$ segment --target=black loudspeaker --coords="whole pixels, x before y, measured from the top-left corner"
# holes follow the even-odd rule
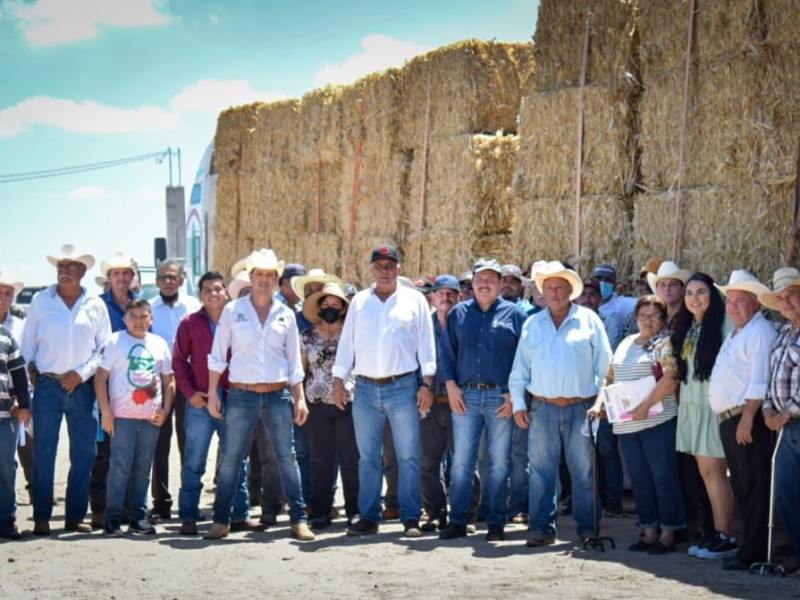
[[[166,260],[167,256],[167,245],[166,238],[160,237],[154,239],[154,265],[157,267],[162,261]]]

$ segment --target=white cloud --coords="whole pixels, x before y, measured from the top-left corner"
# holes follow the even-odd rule
[[[68,131],[99,134],[115,134],[137,132],[157,132],[175,129],[178,125],[180,115],[155,107],[147,106],[128,109],[113,107],[90,101],[77,102],[69,99],[59,99],[48,96],[39,96],[26,99],[16,105],[0,110],[0,138],[15,136],[32,126],[41,125],[53,126]]]
[[[164,199],[165,192],[162,190],[156,190],[149,188],[140,188],[134,191],[134,195],[137,199],[142,200],[150,201],[155,200]]]
[[[85,186],[82,186],[73,190],[66,195],[67,198],[73,200],[81,200],[104,199],[118,198],[120,196],[119,192],[99,185],[89,185]]]
[[[285,99],[287,95],[281,92],[256,92],[246,80],[232,80],[202,79],[188,86],[170,99],[170,106],[174,109],[182,111],[198,111],[216,114],[231,106],[246,104],[258,101],[269,102]]]
[[[315,74],[314,81],[316,85],[337,84],[349,84],[364,76],[376,71],[402,66],[404,62],[415,56],[429,52],[432,48],[409,41],[397,40],[381,34],[371,34],[362,39],[361,43],[362,51],[347,58],[341,64],[327,64]]]
[[[31,46],[46,47],[72,43],[98,37],[101,27],[136,27],[165,25],[171,20],[165,11],[164,0],[42,0],[32,3],[21,0],[11,0],[6,7],[9,14],[16,19],[18,28]]]

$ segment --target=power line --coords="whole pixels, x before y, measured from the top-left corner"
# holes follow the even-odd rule
[[[168,150],[129,157],[87,164],[37,171],[0,175],[0,184],[39,179],[55,177],[115,167],[137,162],[153,159],[160,164],[169,152],[169,148]]]

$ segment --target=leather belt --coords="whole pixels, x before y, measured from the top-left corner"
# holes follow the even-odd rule
[[[445,396],[435,396],[434,401],[435,404],[438,404],[449,405],[449,401],[448,396],[444,395]]]
[[[59,374],[51,372],[39,372],[37,373],[39,376],[43,376],[56,379],[60,379],[61,378],[63,374]]]
[[[743,406],[739,406],[732,409],[718,413],[719,421],[722,422],[740,415],[743,414],[745,407]]]
[[[535,400],[562,408],[595,400],[595,398],[589,397],[559,397],[551,398],[534,395],[532,396]]]
[[[262,394],[268,393],[280,390],[287,386],[287,382],[263,383],[250,384],[235,382],[230,382],[230,388],[237,389]]]
[[[486,391],[496,389],[500,387],[500,386],[496,384],[484,383],[468,383],[464,385],[464,389],[473,388],[482,391]]]
[[[408,376],[413,374],[415,371],[410,371],[404,373],[387,377],[379,378],[375,378],[369,377],[362,375],[358,375],[357,378],[370,383],[380,386],[386,385],[397,381]]]

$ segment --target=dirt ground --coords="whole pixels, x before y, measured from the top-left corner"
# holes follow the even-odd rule
[[[319,535],[315,542],[299,543],[289,537],[288,516],[280,516],[278,525],[260,533],[235,533],[225,540],[213,542],[178,535],[178,519],[158,524],[158,535],[144,538],[105,539],[101,534],[67,534],[63,529],[63,505],[67,468],[68,445],[64,431],[58,461],[56,495],[59,500],[51,523],[53,534],[47,538],[31,536],[32,522],[21,470],[18,475],[18,525],[29,533],[19,542],[0,542],[0,598],[139,598],[189,599],[205,597],[232,598],[507,598],[511,597],[580,598],[800,598],[800,579],[796,576],[781,577],[723,572],[719,564],[689,557],[685,551],[657,558],[626,551],[637,538],[636,517],[604,520],[602,534],[614,537],[617,549],[583,550],[575,541],[574,522],[568,517],[561,517],[558,543],[542,550],[525,548],[525,525],[508,525],[506,542],[490,543],[483,540],[484,527],[465,539],[441,543],[434,533],[413,541],[400,538],[401,526],[396,521],[381,526],[380,534],[366,539],[346,538],[343,518]],[[172,449],[171,490],[176,501],[179,484],[178,452]],[[213,503],[213,495],[204,491],[201,501],[206,509]]]

